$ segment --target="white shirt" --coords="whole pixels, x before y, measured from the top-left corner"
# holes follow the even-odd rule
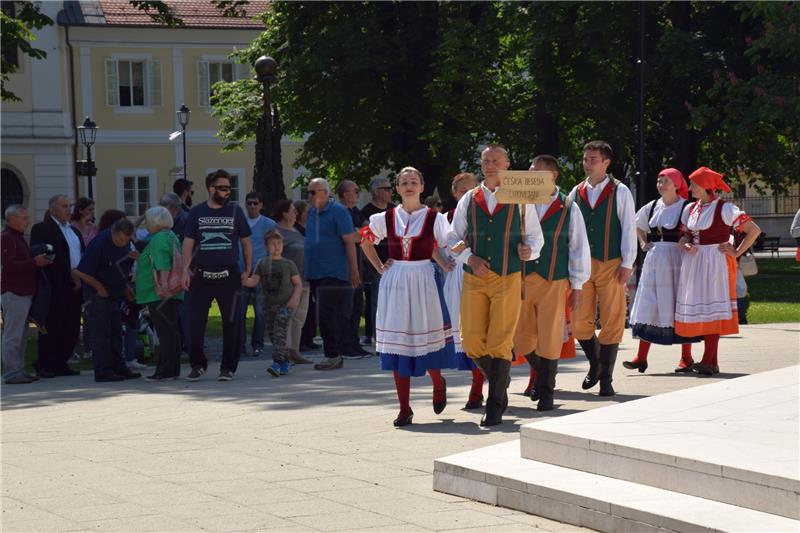
[[[591,277],[591,257],[585,223],[578,205],[573,201],[570,208],[570,219],[568,240],[569,244],[569,256],[568,267],[571,289],[581,290],[584,283]],[[559,190],[557,186],[552,196],[550,204],[534,204],[539,221],[558,197]]]
[[[520,207],[525,209],[525,242],[531,249],[531,255],[529,260],[536,260],[539,256],[544,240],[536,211],[533,204],[528,204]],[[460,242],[465,240],[467,227],[467,210],[474,192],[470,191],[461,198],[457,205],[447,238],[447,247],[452,248]],[[489,190],[485,185],[481,185],[489,212],[493,212],[498,203],[494,191]],[[471,251],[468,246],[459,255],[455,256],[457,262],[465,264],[472,255]],[[514,209],[518,207],[511,205]]]
[[[424,223],[431,208],[421,208],[409,214],[401,205],[394,208],[394,227],[396,236],[401,239],[404,252],[407,253],[411,240],[421,234],[424,228]],[[371,214],[369,221],[369,228],[377,239],[374,244],[376,244],[388,236],[386,221],[386,212]],[[438,213],[434,222],[433,233],[439,247],[446,245],[449,228],[449,223],[444,215]]]
[[[70,257],[70,269],[73,270],[77,268],[81,259],[81,243],[80,239],[72,228],[69,222],[63,223],[63,224],[51,215],[52,220],[58,225],[68,245]]]
[[[702,204],[699,209],[694,207],[696,202],[687,204],[681,216],[681,220],[688,230],[695,232],[708,229],[712,225],[719,198],[717,198],[706,204]],[[746,213],[730,202],[725,202],[722,207],[721,214],[722,221],[729,226],[735,226],[737,219]]]
[[[632,268],[637,256],[637,244],[634,200],[628,187],[620,182],[617,187],[616,194],[616,208],[621,227],[621,244],[620,249],[622,262],[620,266],[626,268]],[[594,208],[600,195],[610,180],[607,175],[604,180],[598,184],[593,186],[588,181],[588,177],[585,181],[587,194],[590,206]],[[574,202],[577,198],[578,190],[581,184],[577,184],[570,193]]]
[[[670,205],[666,205],[661,198],[651,201],[641,208],[636,214],[636,228],[648,233],[651,228],[661,227],[667,229],[675,229],[680,222],[682,213],[683,199],[679,197],[679,200]],[[653,211],[650,217],[651,207]]]

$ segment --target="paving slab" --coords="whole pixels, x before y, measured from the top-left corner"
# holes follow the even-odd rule
[[[527,368],[513,368],[509,407],[504,425],[489,431],[478,426],[480,413],[462,410],[470,386],[468,372],[447,371],[449,405],[440,416],[432,413],[429,378],[413,379],[411,401],[415,412],[414,425],[399,429],[391,426],[398,409],[391,375],[378,369],[377,359],[346,360],[344,370],[317,372],[308,365],[296,366],[288,377],[268,378],[265,359],[244,358],[233,382],[217,382],[214,368],[200,382],[149,383],[139,380],[97,385],[88,373],[2,389],[0,420],[0,479],[4,496],[48,515],[22,513],[22,520],[0,519],[1,531],[103,531],[362,530],[402,531],[441,530],[573,531],[577,528],[529,514],[471,503],[469,499],[433,491],[433,459],[515,439],[524,424],[791,365],[800,363],[800,323],[744,326],[739,336],[720,340],[720,375],[708,379],[671,373],[680,349],[653,346],[646,375],[618,367],[614,377],[618,396],[609,400],[581,391],[580,384],[588,366],[583,356],[561,363],[555,412],[543,414],[521,393],[527,382]],[[297,501],[344,511],[293,517]],[[627,332],[619,354],[620,362],[635,355],[636,345]],[[189,519],[170,511],[178,506],[197,514]],[[122,517],[141,507],[153,514]],[[58,513],[66,507],[70,509],[70,518]],[[270,511],[286,502],[286,511]],[[366,495],[373,486],[378,499]],[[218,514],[229,505],[232,514]]]

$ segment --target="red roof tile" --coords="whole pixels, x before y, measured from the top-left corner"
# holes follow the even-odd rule
[[[255,29],[263,28],[263,23],[258,19],[252,18],[266,12],[268,0],[252,0],[242,8],[246,13],[246,17],[223,17],[222,11],[218,9],[207,0],[172,0],[165,3],[172,8],[174,15],[183,20],[183,27],[195,28],[210,27],[242,28]],[[99,0],[107,25],[162,26],[162,24],[153,20],[148,14],[132,6],[128,0]]]

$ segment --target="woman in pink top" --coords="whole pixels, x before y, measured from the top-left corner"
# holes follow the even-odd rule
[[[97,227],[95,226],[94,219],[95,205],[93,200],[88,198],[83,197],[78,199],[74,206],[70,219],[71,225],[77,229],[81,234],[85,246],[87,246],[98,233]]]

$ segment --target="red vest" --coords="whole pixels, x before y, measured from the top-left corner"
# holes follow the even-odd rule
[[[418,236],[410,238],[408,249],[404,252],[402,244],[403,238],[397,235],[395,225],[395,209],[391,208],[385,212],[387,232],[387,241],[389,253],[389,258],[396,260],[414,261],[431,259],[436,245],[434,234],[434,228],[437,212],[429,208],[423,224],[423,228],[421,232]]]
[[[730,226],[724,223],[721,214],[724,200],[720,199],[717,204],[713,217],[712,223],[710,227],[704,230],[699,231],[699,244],[704,245],[728,243],[731,231]],[[690,209],[690,213],[697,209],[701,205],[697,201]]]

